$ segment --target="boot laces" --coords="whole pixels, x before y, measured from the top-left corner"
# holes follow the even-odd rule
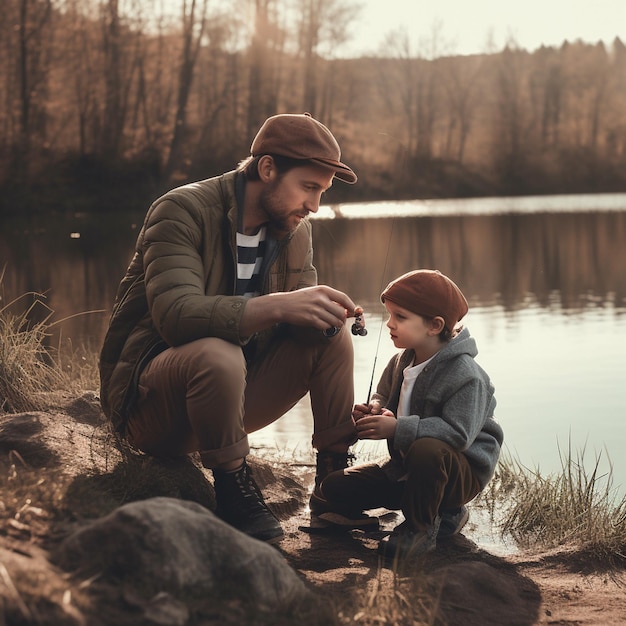
[[[248,465],[244,463],[243,467],[235,473],[234,477],[240,493],[242,497],[249,500],[251,499],[260,505],[265,506],[264,500],[261,492],[252,475],[252,473]],[[248,503],[252,504],[252,500]]]

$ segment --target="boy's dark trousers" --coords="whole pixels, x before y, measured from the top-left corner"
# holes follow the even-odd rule
[[[440,513],[457,509],[473,499],[482,490],[465,456],[447,444],[435,438],[419,438],[412,444],[403,460],[406,473],[400,480],[390,478],[387,472],[378,463],[351,467],[331,474],[321,483],[322,492],[333,510],[350,514],[370,509],[382,507],[394,510],[401,509],[411,529],[415,531],[426,530]]]

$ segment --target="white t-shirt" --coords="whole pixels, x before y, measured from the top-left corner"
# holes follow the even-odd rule
[[[403,371],[403,381],[401,389],[396,417],[406,416],[410,415],[410,402],[412,390],[416,379],[426,366],[432,359],[435,355],[431,358],[419,364],[411,366],[407,366]]]

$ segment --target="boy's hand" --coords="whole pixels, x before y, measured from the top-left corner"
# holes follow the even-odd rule
[[[383,439],[389,439],[394,436],[397,423],[395,416],[390,410],[384,409],[381,414],[374,415],[367,414],[360,418],[355,418],[357,432],[359,439],[372,439],[376,440]]]
[[[374,400],[367,404],[355,404],[354,409],[353,407],[352,415],[355,421],[360,419],[367,415],[376,415],[381,413],[381,405],[379,400]]]

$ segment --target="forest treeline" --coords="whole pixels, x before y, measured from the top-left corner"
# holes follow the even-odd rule
[[[617,38],[610,45],[573,42],[526,52],[511,40],[505,48],[463,57],[438,48],[436,31],[428,42],[412,40],[404,30],[388,34],[384,51],[366,58],[343,58],[340,50],[350,36],[350,25],[360,5],[353,0],[0,0],[0,214],[20,210],[123,210],[137,207],[169,187],[229,170],[248,154],[252,137],[266,116],[281,112],[310,112],[330,127],[341,143],[344,159],[360,176],[357,186],[336,185],[328,194],[327,201],[374,199],[626,191],[626,46]]]

